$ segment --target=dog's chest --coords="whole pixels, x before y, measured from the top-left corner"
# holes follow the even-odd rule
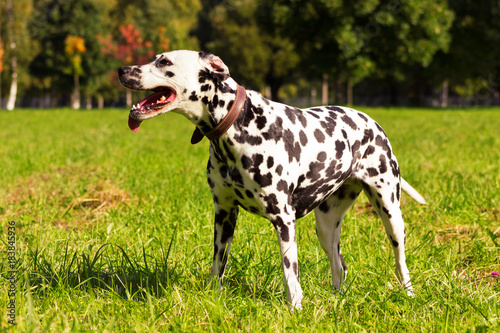
[[[211,152],[210,158],[207,168],[207,176],[208,182],[212,190],[215,200],[220,204],[238,205],[250,212],[267,218],[266,207],[266,202],[267,192],[262,185],[269,189],[274,188],[271,186],[267,186],[272,184],[273,178],[270,172],[263,175],[260,171],[248,170],[242,167],[241,163],[236,163],[226,160],[222,161]]]

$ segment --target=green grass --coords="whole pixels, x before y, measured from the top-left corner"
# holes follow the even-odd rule
[[[189,141],[193,126],[181,116],[170,114],[144,123],[137,134],[128,130],[126,110],[88,111],[53,110],[49,111],[28,110],[0,113],[0,211],[2,250],[0,257],[0,331],[179,331],[347,331],[377,331],[494,332],[500,329],[500,278],[491,276],[492,271],[500,271],[500,109],[450,110],[360,108],[378,121],[387,132],[400,163],[403,176],[428,200],[429,206],[420,206],[404,195],[402,206],[408,233],[407,260],[416,294],[415,298],[407,298],[397,285],[391,248],[379,219],[374,215],[364,196],[360,197],[343,224],[342,247],[350,271],[343,292],[335,297],[331,291],[329,265],[316,239],[312,214],[298,222],[299,256],[302,286],[305,294],[303,311],[290,312],[285,297],[276,236],[270,222],[246,213],[241,213],[222,291],[212,292],[209,287],[212,252],[213,218],[211,195],[204,176],[209,143],[191,146]],[[16,221],[18,267],[17,271],[16,326],[8,324],[6,315],[8,299],[7,221]]]

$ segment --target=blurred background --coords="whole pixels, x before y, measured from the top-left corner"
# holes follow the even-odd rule
[[[0,108],[11,110],[19,107],[46,108],[68,106],[77,109],[123,107],[132,103],[131,93],[120,86],[117,80],[116,69],[121,66],[151,62],[156,54],[175,49],[203,50],[219,55],[230,69],[233,78],[247,88],[257,90],[270,98],[299,106],[323,104],[456,106],[500,105],[500,0],[363,0],[351,1],[333,0],[283,1],[243,0],[0,0]]]

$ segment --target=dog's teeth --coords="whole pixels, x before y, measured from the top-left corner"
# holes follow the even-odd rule
[[[162,102],[166,100],[166,97],[163,95],[160,100]]]

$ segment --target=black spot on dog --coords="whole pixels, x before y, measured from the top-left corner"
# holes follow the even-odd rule
[[[233,188],[236,195],[242,199],[244,199],[244,197],[242,193],[236,188]]]
[[[244,169],[249,169],[252,165],[252,159],[245,155],[242,155],[241,160],[242,165]]]
[[[389,236],[392,244],[394,247],[398,247],[399,245],[397,241],[392,238],[392,236]]]
[[[284,265],[288,270],[290,267],[290,262],[288,258],[289,257],[284,256],[283,261]]]
[[[320,116],[313,112],[309,110],[308,109],[307,113],[317,119],[320,119]]]
[[[195,102],[199,100],[198,95],[197,97],[196,91],[192,91],[190,97],[189,95],[189,100]]]
[[[288,107],[286,107],[285,110],[284,109],[286,115],[292,123],[293,124],[297,123],[296,122],[296,117],[294,113],[292,108]]]
[[[400,173],[399,167],[398,166],[395,160],[390,160],[390,164],[393,176],[395,177],[399,177]]]
[[[283,120],[281,117],[277,117],[275,122],[271,124],[268,128],[267,132],[263,132],[262,135],[263,136],[265,140],[270,141],[268,140],[273,140],[277,143],[278,142],[282,139],[283,135]]]
[[[276,186],[276,189],[285,193],[288,193],[288,185],[286,181],[282,180],[278,181],[278,182]]]
[[[339,254],[339,258],[341,262],[342,268],[344,272],[344,277],[348,269],[343,257],[343,256],[340,252]]]
[[[367,157],[369,155],[373,154],[375,152],[375,148],[371,145],[369,145],[365,151],[364,156],[363,154],[363,158]]]
[[[232,237],[234,233],[234,225],[230,223],[224,223],[223,226],[223,232],[221,238],[221,243],[225,244],[225,242],[226,244],[231,237],[232,239]]]
[[[271,156],[269,156],[267,160],[267,166],[269,169],[273,167],[272,166],[274,165],[274,158]]]
[[[358,128],[356,124],[348,115],[344,115],[341,119],[343,121],[350,127],[354,130],[357,130]]]
[[[252,158],[253,162],[253,167],[254,169],[258,169],[259,167],[263,162],[264,158],[262,154],[254,154]]]
[[[328,203],[325,201],[323,202],[318,206],[319,210],[323,212],[324,213],[328,213],[329,209],[330,209]]]
[[[341,200],[345,199],[346,195],[346,186],[341,186],[336,192],[337,197]]]
[[[324,143],[325,141],[325,136],[323,132],[321,130],[317,129],[314,131],[314,135],[316,139],[318,142],[319,143]]]
[[[363,120],[366,122],[368,122],[368,118],[363,114],[359,112],[358,111],[358,116]]]
[[[317,158],[318,161],[323,162],[325,161],[327,156],[326,152],[322,151],[323,152],[318,153]]]
[[[273,222],[274,225],[277,230],[279,231],[281,240],[285,242],[289,242],[290,240],[289,233],[289,229],[280,216],[277,216]]]
[[[165,77],[166,76],[170,78],[174,77],[175,75],[176,74],[170,71],[168,71],[165,73]]]
[[[342,141],[337,140],[335,143],[336,157],[336,159],[340,160],[342,158],[343,154],[343,152],[346,147],[345,143]]]
[[[301,151],[301,147],[299,143],[300,142],[295,142],[295,138],[293,133],[290,129],[286,129],[283,133],[284,146],[285,150],[288,154],[290,164],[295,158],[298,162],[300,159]]]
[[[378,175],[379,173],[376,168],[367,168],[366,171],[368,172],[368,176],[370,177],[374,177]]]
[[[273,192],[269,195],[264,197],[263,199],[266,203],[266,213],[275,215],[280,214],[281,211],[280,210],[278,206],[278,201],[276,196]]]
[[[335,106],[327,106],[326,109],[333,111],[335,111],[339,113],[345,114],[345,112],[342,108]]]
[[[388,158],[390,159],[392,158],[390,146],[389,148],[388,140],[386,138],[382,138],[380,135],[376,135],[378,136],[375,139],[375,144],[383,149],[386,153]]]
[[[280,176],[281,176],[283,171],[283,167],[282,165],[278,165],[276,168],[276,173]]]
[[[298,264],[297,262],[293,262],[292,266],[293,268],[294,273],[298,279]]]
[[[374,134],[372,129],[365,129],[364,134],[364,136],[362,140],[361,144],[364,145],[369,142],[373,141],[374,137]]]
[[[262,143],[262,138],[263,137],[250,135],[248,131],[243,129],[240,133],[235,135],[234,138],[238,143],[247,143],[250,145],[254,146],[261,145]]]
[[[263,116],[258,116],[256,120],[257,128],[260,130],[264,128],[267,122],[267,118]]]
[[[139,90],[143,87],[142,83],[138,80],[130,78],[123,78],[123,76],[120,80],[123,86]]]
[[[324,169],[325,165],[323,162],[311,162],[309,165],[309,170],[306,175],[306,178],[310,179],[311,181],[315,181],[319,179],[321,176],[320,171]]]
[[[380,155],[379,160],[380,163],[378,169],[379,167],[379,173],[381,174],[385,174],[383,173],[387,172],[387,167],[385,155]]]
[[[299,133],[299,137],[301,145],[303,146],[307,145],[308,140],[306,135],[302,129]]]

